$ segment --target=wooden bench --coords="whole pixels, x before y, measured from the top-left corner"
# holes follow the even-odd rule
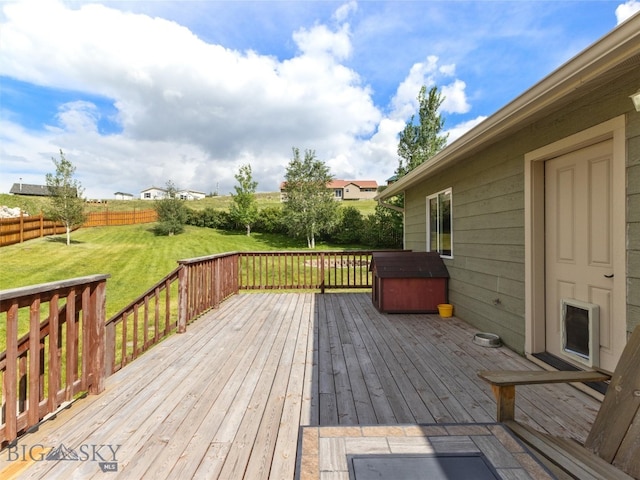
[[[497,402],[497,420],[504,423],[537,454],[559,478],[600,479],[608,480],[640,478],[640,325],[630,337],[612,376],[597,372],[575,371],[570,372],[554,371],[478,371],[480,378],[490,383]],[[584,446],[571,439],[555,438],[514,420],[516,385],[600,381],[610,379],[610,384]]]

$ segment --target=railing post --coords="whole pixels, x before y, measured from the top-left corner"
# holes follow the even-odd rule
[[[188,279],[189,268],[183,263],[179,272],[178,283],[178,310],[177,333],[185,333],[186,329],[188,312],[188,294],[189,290]]]
[[[321,294],[325,294],[325,258],[324,253],[320,253],[320,288]]]
[[[93,377],[89,390],[89,394],[98,394],[105,390],[104,384],[106,376],[106,334],[105,330],[106,314],[106,280],[102,280],[95,286],[90,298],[90,316],[91,322],[89,331],[90,335],[90,347],[89,370]]]
[[[5,403],[4,409],[5,427],[5,439],[12,442],[17,436],[17,402],[18,400],[16,387],[18,375],[17,368],[17,362],[18,356],[17,352],[18,330],[18,304],[15,300],[7,312],[6,343],[6,368],[4,374],[3,396]]]
[[[21,208],[20,213],[20,222],[19,226],[20,236],[20,243],[23,243],[24,241],[24,214]]]
[[[105,333],[105,338],[104,373],[106,379],[113,374],[115,361],[116,337],[116,332],[115,323],[110,323],[106,326]]]

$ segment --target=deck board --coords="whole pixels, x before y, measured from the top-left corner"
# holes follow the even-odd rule
[[[457,318],[443,319],[435,315],[385,315],[374,309],[368,293],[268,293],[236,295],[188,326],[187,333],[172,336],[106,380],[106,392],[80,400],[20,440],[19,445],[65,446],[76,449],[83,445],[117,445],[117,467],[121,478],[215,478],[228,479],[293,478],[300,425],[375,425],[490,422],[495,418],[495,402],[488,386],[477,377],[476,371],[486,369],[538,369],[530,362],[504,347],[495,349],[479,347],[471,342],[475,330]],[[556,435],[570,436],[584,441],[600,403],[568,385],[544,385],[519,388],[518,419]],[[34,461],[25,463],[20,478],[105,478],[96,461]],[[0,472],[12,463],[0,454]]]

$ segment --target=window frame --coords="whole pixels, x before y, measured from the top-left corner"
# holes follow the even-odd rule
[[[453,259],[453,216],[452,207],[453,203],[452,186],[434,193],[426,197],[426,251],[437,251],[442,258]],[[440,197],[448,194],[449,208],[448,218],[449,226],[449,243],[450,247],[449,251],[445,253],[442,238],[444,232],[440,231],[441,227],[444,223],[441,218],[442,212]],[[432,232],[431,203],[432,199],[437,199],[436,222],[437,227],[436,236],[436,249],[432,250],[431,239]]]

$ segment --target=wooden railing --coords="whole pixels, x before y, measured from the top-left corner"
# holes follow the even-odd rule
[[[178,261],[179,266],[105,323],[105,293],[107,274],[87,277],[0,292],[0,313],[6,314],[6,352],[0,354],[0,369],[2,396],[2,416],[0,424],[0,445],[13,441],[19,433],[36,424],[45,416],[83,392],[98,393],[103,390],[105,378],[132,361],[173,332],[184,333],[189,323],[240,290],[295,289],[371,288],[371,275],[369,271],[371,251],[329,252],[234,252]],[[28,333],[19,337],[20,318]]]
[[[238,252],[241,275],[239,288],[249,290],[276,289],[320,289],[322,293],[326,289],[371,288],[371,275],[369,268],[371,257],[371,251],[283,251],[279,252]]]
[[[217,307],[222,301],[234,294],[238,293],[238,253],[228,253],[180,261],[181,268],[180,277],[180,294],[178,324],[178,332],[183,334],[188,323],[209,309]]]
[[[70,280],[8,290],[0,291],[0,313],[7,318],[4,323],[6,344],[6,351],[0,354],[0,373],[2,389],[2,411],[0,423],[0,445],[14,440],[19,433],[37,424],[44,416],[57,410],[63,402],[68,402],[81,392],[100,393],[104,388],[105,371],[104,366],[105,292],[107,275],[94,275]],[[28,334],[21,336],[19,330],[21,323],[28,325]],[[43,313],[47,317],[41,321]]]
[[[120,369],[176,330],[177,322],[177,315],[178,281],[181,268],[178,267],[107,321],[105,330],[106,334],[105,361],[106,377]]]

